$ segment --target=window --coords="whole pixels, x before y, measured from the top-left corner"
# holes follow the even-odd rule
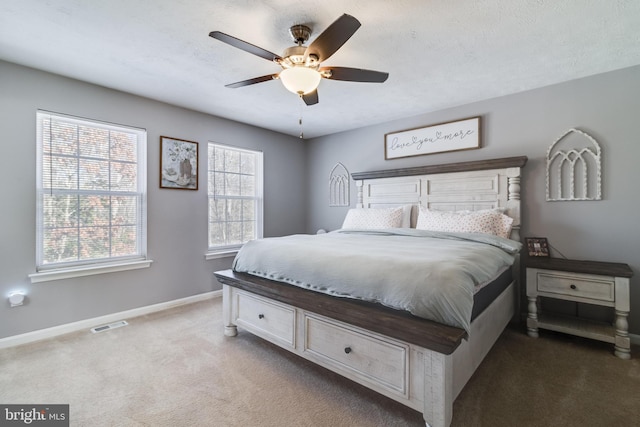
[[[221,252],[237,250],[244,243],[250,240],[262,237],[262,171],[263,157],[261,152],[235,148],[214,143],[208,143],[208,219],[209,251]]]
[[[146,130],[114,125],[39,111],[37,119],[37,272],[55,269],[71,269],[94,268],[100,265],[124,264],[146,259]]]

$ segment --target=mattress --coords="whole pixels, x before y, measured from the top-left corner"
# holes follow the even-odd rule
[[[483,286],[474,294],[473,303],[473,307],[471,317],[472,321],[484,311],[513,281],[513,268],[507,268],[493,280]]]

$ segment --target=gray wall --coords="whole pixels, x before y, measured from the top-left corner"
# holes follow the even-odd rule
[[[328,176],[336,162],[342,162],[350,172],[357,172],[525,155],[530,159],[524,169],[522,184],[523,220],[521,236],[547,237],[550,244],[568,258],[628,263],[634,271],[631,294],[630,333],[640,334],[640,227],[638,213],[640,209],[640,167],[640,149],[638,115],[640,108],[640,67],[630,68],[529,91],[315,139],[309,144],[308,155],[309,214],[307,229],[311,233],[320,228],[338,229],[348,208],[328,207]],[[586,131],[598,141],[603,151],[603,200],[595,202],[545,202],[545,157],[548,146],[571,127]],[[482,149],[439,154],[384,161],[384,134],[390,132],[478,115],[483,116]],[[351,185],[351,204],[355,205],[355,185]],[[427,98],[429,93],[414,95]],[[552,256],[561,256],[553,250]]]
[[[265,165],[265,237],[340,227],[347,208],[328,207],[328,180],[331,169],[338,161],[354,172],[524,155],[530,158],[523,175],[523,236],[546,236],[551,244],[567,257],[629,263],[637,276],[640,268],[640,228],[637,221],[640,170],[636,166],[640,153],[635,120],[640,107],[640,66],[512,95],[314,139],[303,145],[295,138],[131,95],[0,61],[0,128],[2,132],[0,167],[4,177],[0,182],[0,338],[220,289],[211,272],[230,266],[231,259],[206,261],[206,180],[200,175],[199,192],[158,189],[159,135],[165,135],[200,142],[200,172],[206,171],[206,142],[212,141],[264,151]],[[148,133],[148,253],[154,261],[151,268],[72,279],[30,284],[27,274],[34,272],[35,248],[35,110],[40,109],[145,128]],[[603,202],[545,202],[544,159],[547,147],[570,127],[580,128],[595,137],[603,148]],[[384,133],[477,115],[483,116],[483,148],[477,150],[384,161]],[[632,279],[630,333],[640,334],[640,276]],[[27,305],[10,309],[5,297],[11,290],[24,289],[28,294]],[[355,204],[355,188],[352,184],[351,202]]]
[[[204,255],[207,249],[207,193],[206,168],[207,142],[211,141],[264,151],[265,179],[264,236],[273,236],[303,232],[305,228],[305,194],[306,184],[305,145],[295,138],[120,92],[0,61],[0,128],[2,132],[0,164],[0,192],[2,207],[0,211],[0,338],[207,292],[221,288],[212,275],[213,271],[230,267],[231,258],[206,261]],[[35,200],[36,129],[35,118],[37,108],[50,111],[143,128],[148,132],[148,255],[154,261],[150,268],[32,284],[26,275],[35,272]],[[164,135],[199,142],[199,191],[159,189],[159,135]],[[6,298],[14,289],[24,289],[28,295],[27,304],[10,309]]]

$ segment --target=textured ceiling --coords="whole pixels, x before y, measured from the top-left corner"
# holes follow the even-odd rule
[[[640,0],[455,0],[334,0],[312,1],[290,0],[107,0],[1,0],[0,5],[0,58],[5,60],[296,136],[300,133],[298,118],[302,115],[305,138],[310,138],[486,99],[640,64]],[[318,88],[320,104],[307,107],[276,80],[237,89],[224,88],[225,84],[280,71],[277,65],[207,37],[210,31],[219,30],[279,54],[293,44],[287,29],[294,24],[306,24],[312,28],[311,41],[344,12],[358,18],[363,25],[345,45],[323,64],[386,71],[391,75],[384,84],[358,83],[323,80]]]

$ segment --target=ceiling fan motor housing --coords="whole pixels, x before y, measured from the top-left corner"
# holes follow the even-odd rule
[[[309,55],[305,60],[305,53],[307,48],[304,46],[293,46],[286,49],[283,53],[283,59],[279,62],[282,66],[287,68],[300,65],[311,68],[316,68],[319,64],[316,55]]]

